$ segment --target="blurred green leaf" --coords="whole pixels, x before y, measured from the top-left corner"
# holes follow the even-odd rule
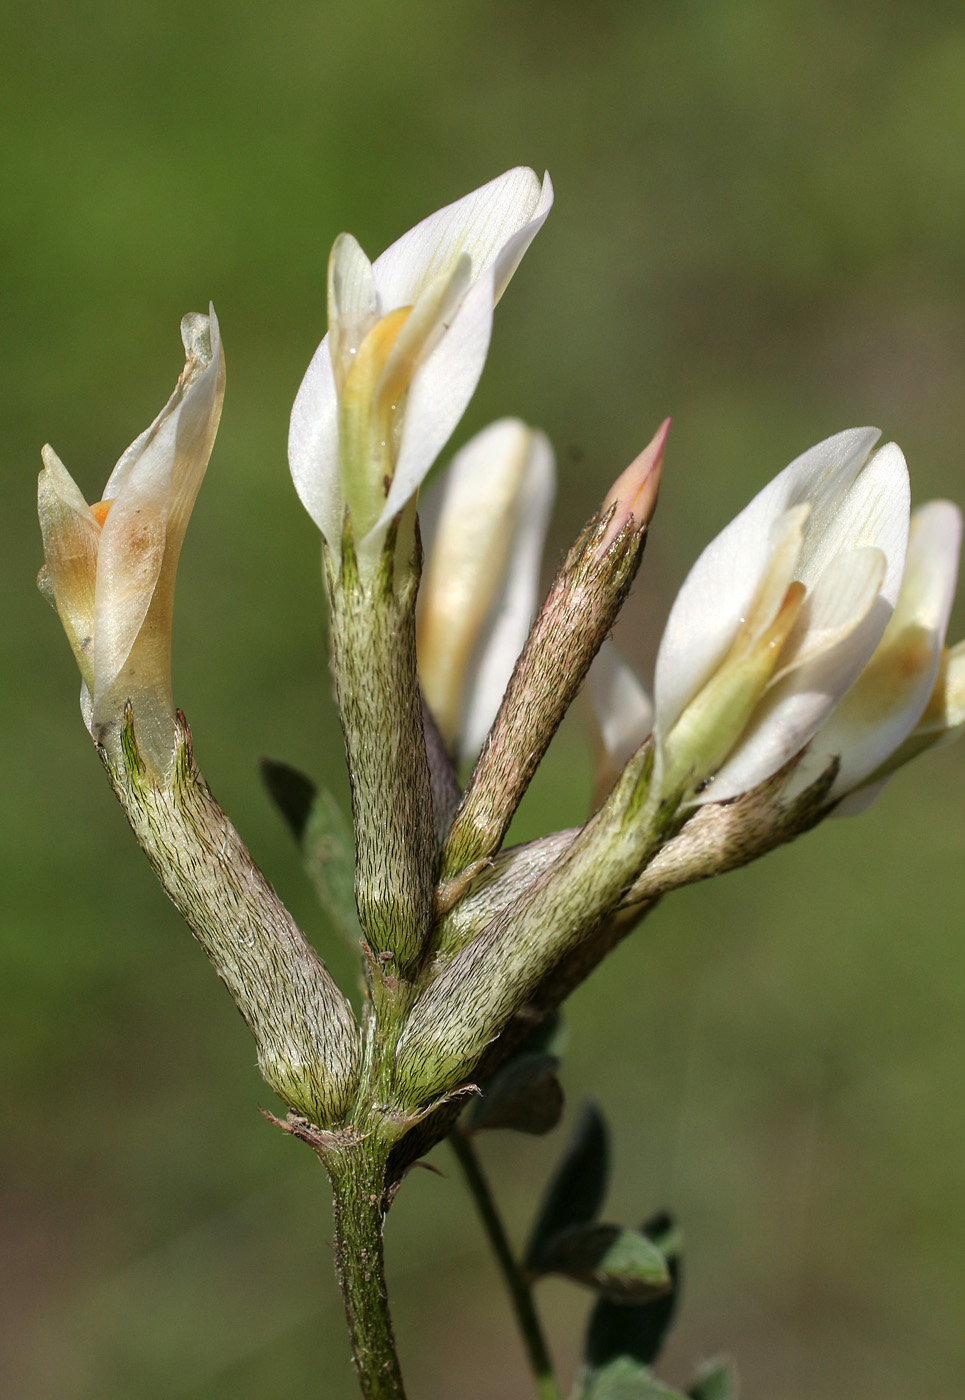
[[[293,767],[283,762],[264,757],[259,762],[261,776],[267,790],[301,847],[305,831],[317,793],[317,788],[313,780]]]
[[[571,1227],[551,1237],[541,1252],[538,1267],[541,1274],[557,1273],[598,1290],[614,1302],[632,1303],[661,1296],[673,1287],[666,1260],[657,1247],[640,1232],[605,1223],[590,1223]]]
[[[650,1368],[628,1357],[619,1357],[600,1370],[583,1374],[579,1400],[686,1400],[681,1392],[667,1386],[653,1376]]]
[[[465,1120],[466,1131],[502,1128],[510,1129],[534,1135],[542,1135],[557,1126],[562,1115],[564,1100],[563,1089],[556,1075],[559,1064],[557,1057],[541,1051],[516,1054],[481,1085],[481,1096],[474,1101]]]
[[[733,1364],[726,1360],[717,1359],[707,1363],[702,1367],[687,1393],[691,1400],[736,1400],[738,1392],[736,1376]]]
[[[666,1260],[670,1279],[670,1288],[659,1296],[641,1304],[629,1306],[601,1297],[591,1313],[585,1347],[586,1364],[593,1372],[622,1357],[650,1367],[659,1355],[674,1315],[679,1297],[680,1275],[680,1239],[674,1220],[664,1211],[649,1218],[640,1231],[659,1248]]]
[[[566,1033],[560,1009],[554,1009],[539,1020],[514,1053],[513,1058],[520,1055],[539,1052],[545,1052],[559,1057],[565,1047]]]
[[[602,1204],[608,1178],[609,1158],[606,1127],[599,1110],[591,1103],[584,1110],[557,1169],[545,1193],[524,1258],[524,1268],[539,1274],[543,1252],[553,1237],[569,1227],[590,1222],[595,1218]]]
[[[363,935],[358,918],[354,889],[355,844],[352,827],[334,797],[325,788],[318,788],[310,778],[289,765],[279,761],[263,758],[260,764],[261,775],[268,791],[299,844],[306,869],[322,906],[339,933],[356,949]]]

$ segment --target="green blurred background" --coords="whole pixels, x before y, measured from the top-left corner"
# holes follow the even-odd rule
[[[32,496],[41,443],[49,439],[93,500],[122,449],[164,403],[180,367],[179,316],[215,300],[228,354],[223,426],[182,557],[174,678],[207,778],[271,878],[347,984],[352,959],[332,942],[255,772],[259,754],[283,757],[347,793],[327,679],[317,534],[295,499],[284,461],[289,405],[324,326],[324,267],[333,236],[348,226],[372,255],[422,216],[517,162],[552,170],[558,203],[499,310],[490,364],[456,442],[498,415],[514,412],[547,429],[558,451],[562,487],[548,555],[550,563],[664,414],[674,414],[660,514],[617,640],[648,671],[669,601],[698,550],[768,477],[809,444],[845,426],[874,421],[906,449],[918,502],[941,493],[961,500],[965,362],[965,24],[960,3],[624,0],[282,4],[51,2],[7,9],[0,90],[9,170],[1,212],[4,371],[0,379],[6,479],[3,890],[0,1026],[3,1133],[0,1359],[3,1394],[25,1400],[233,1399],[355,1395],[332,1272],[326,1183],[312,1156],[257,1116],[270,1103],[243,1026],[136,849],[91,751],[77,711],[77,673],[61,630],[32,585],[41,554]],[[674,896],[571,1002],[565,1077],[571,1110],[593,1093],[612,1121],[617,1160],[609,1214],[634,1220],[661,1204],[680,1215],[688,1243],[687,1293],[664,1371],[681,1382],[703,1356],[729,1349],[758,1400],[943,1400],[962,1393],[965,1232],[963,750],[947,749],[900,775],[866,817],[827,825],[756,867]],[[529,1388],[505,1302],[445,1147],[433,1156],[446,1178],[414,1173],[389,1217],[387,1254],[411,1396],[526,1397]],[[589,749],[579,714],[564,730],[520,818],[521,837],[581,819],[589,789]],[[560,1141],[493,1136],[482,1147],[518,1238]],[[551,1283],[540,1292],[564,1374],[574,1362],[587,1298]]]

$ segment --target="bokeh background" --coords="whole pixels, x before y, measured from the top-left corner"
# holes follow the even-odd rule
[[[162,405],[180,368],[179,316],[215,300],[228,348],[224,423],[182,556],[174,681],[208,779],[260,862],[346,985],[355,969],[316,911],[299,863],[256,778],[259,754],[288,759],[347,797],[327,677],[317,535],[292,492],[284,456],[289,405],[324,326],[324,270],[331,239],[347,226],[373,255],[423,215],[517,162],[552,169],[558,204],[500,307],[489,367],[455,443],[496,416],[515,412],[549,431],[562,477],[549,565],[664,414],[675,415],[660,511],[618,641],[647,672],[669,602],[698,550],[768,477],[809,444],[845,426],[874,421],[906,449],[917,497],[965,497],[965,25],[960,4],[893,0],[595,0],[238,3],[47,0],[6,10],[0,90],[7,175],[0,219],[3,300],[4,678],[0,1023],[2,1392],[19,1400],[245,1400],[298,1393],[342,1400],[355,1394],[332,1271],[326,1182],[310,1153],[263,1122],[255,1106],[273,1106],[242,1023],[137,851],[92,754],[77,711],[77,674],[61,629],[32,586],[41,554],[32,496],[41,443],[50,439],[92,500],[120,452]],[[731,1351],[753,1400],[944,1400],[962,1392],[965,1295],[965,944],[965,749],[946,749],[899,776],[864,818],[828,824],[755,867],[673,896],[570,1003],[565,1078],[571,1109],[593,1094],[611,1119],[616,1163],[608,1214],[633,1221],[661,1204],[678,1212],[687,1238],[687,1289],[664,1374],[682,1383],[701,1357]],[[446,1176],[410,1176],[389,1218],[387,1246],[402,1354],[413,1397],[526,1397],[529,1387],[505,1301],[446,1148],[433,1154]],[[591,782],[587,734],[579,714],[565,728],[518,821],[520,838],[582,819]],[[561,1132],[539,1142],[493,1133],[482,1149],[518,1240],[561,1143]],[[539,1294],[564,1375],[574,1366],[587,1296],[550,1283]]]

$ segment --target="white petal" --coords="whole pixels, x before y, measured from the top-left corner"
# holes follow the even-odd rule
[[[508,239],[495,259],[494,302],[499,301],[529,246],[544,223],[552,207],[554,197],[553,186],[547,171],[544,176],[537,205],[527,223]]]
[[[542,555],[555,489],[555,468],[552,448],[544,433],[533,431],[529,436],[526,470],[514,509],[514,525],[502,589],[481,632],[467,678],[468,700],[460,737],[460,753],[464,758],[479,752],[493,722],[536,611]]]
[[[842,592],[851,598],[853,623],[837,644],[820,651],[789,671],[767,691],[733,753],[697,800],[702,803],[723,801],[758,786],[806,745],[859,673],[868,656],[854,645],[867,619],[880,605],[878,588],[882,575],[882,556],[878,551],[861,549],[845,554],[833,570]]]
[[[881,549],[868,547],[848,551],[831,560],[805,598],[797,623],[782,649],[779,668],[772,680],[774,685],[795,669],[809,663],[851,637],[874,607],[887,572],[887,561]]]
[[[913,517],[905,571],[895,610],[872,659],[817,735],[794,778],[793,791],[798,791],[836,756],[841,764],[831,797],[849,792],[876,771],[911,733],[925,709],[936,682],[945,633],[955,589],[961,534],[961,516],[957,506],[937,500],[919,509]]]
[[[612,642],[605,640],[591,666],[587,678],[588,693],[599,728],[603,748],[616,769],[620,769],[651,732],[653,725],[653,704],[645,688]]]
[[[901,582],[907,545],[910,502],[910,485],[904,457],[895,443],[889,443],[874,454],[851,482],[845,483],[846,472],[835,475],[840,489],[837,496],[831,491],[827,480],[822,482],[817,496],[812,496],[812,510],[802,554],[799,578],[811,589],[832,559],[845,551],[869,546],[880,549],[888,562],[881,590],[883,599],[891,608],[895,604]]]
[[[946,651],[941,698],[941,708],[937,717],[932,721],[928,712],[923,715],[921,724],[915,728],[924,735],[937,734],[939,743],[946,732],[957,732],[965,722],[965,641],[961,641]]]
[[[471,255],[473,280],[498,261],[500,266],[493,287],[498,298],[528,244],[545,219],[552,202],[552,187],[547,175],[541,187],[535,172],[523,166],[513,169],[421,221],[388,248],[374,263],[374,272],[384,311],[411,304],[429,281],[442,272],[463,252]],[[528,236],[506,248],[528,226],[534,225]]]
[[[330,253],[327,276],[329,329],[327,336],[336,380],[348,373],[353,355],[379,316],[379,302],[372,266],[356,239],[351,234],[343,233],[337,237]]]
[[[420,359],[426,362],[453,322],[471,282],[471,267],[469,257],[462,254],[446,270],[427,284],[415,302],[400,329],[388,354],[376,392],[377,397],[385,393],[385,384],[392,385],[395,391],[405,395],[415,371],[413,367]]]
[[[784,493],[773,489],[786,473],[772,481],[705,549],[689,573],[674,602],[660,644],[655,671],[655,724],[666,735],[683,711],[725,658],[769,571],[774,547],[773,530],[791,506],[800,506],[804,501],[784,499]],[[783,580],[782,595],[790,578]]]
[[[449,328],[423,363],[418,366],[409,388],[405,404],[402,432],[395,471],[384,509],[374,529],[380,529],[399,512],[418,488],[460,420],[476,388],[484,366],[491,333],[493,309],[493,271],[491,267],[468,291]]]
[[[297,393],[291,414],[288,443],[289,466],[296,491],[303,505],[333,551],[339,552],[342,527],[342,507],[339,477],[338,428],[338,400],[327,334],[312,359]]]

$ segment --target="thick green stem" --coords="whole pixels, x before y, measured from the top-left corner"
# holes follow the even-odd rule
[[[384,1189],[385,1165],[381,1153],[368,1153],[365,1140],[354,1150],[328,1162],[334,1192],[334,1264],[343,1299],[360,1389],[365,1400],[405,1400],[405,1393],[394,1341],[385,1280],[382,1236],[385,1211]]]
[[[462,1168],[509,1293],[534,1379],[538,1400],[562,1400],[530,1289],[515,1259],[492,1193],[470,1140],[457,1125],[450,1134],[450,1141]]]

